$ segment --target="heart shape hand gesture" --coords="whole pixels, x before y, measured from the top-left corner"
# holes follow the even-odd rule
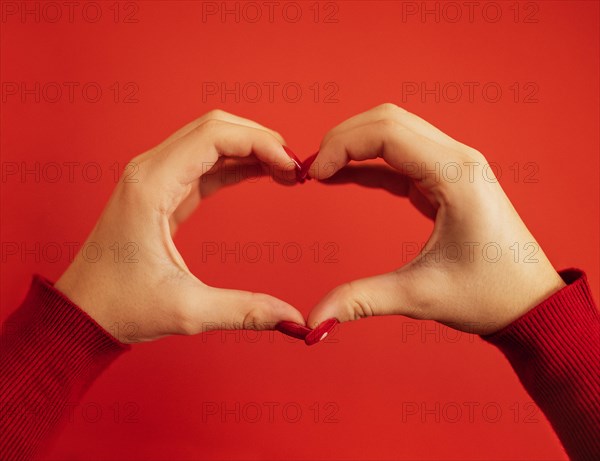
[[[432,319],[463,331],[486,335],[504,327],[565,285],[495,180],[483,155],[450,137],[417,116],[391,104],[385,104],[346,120],[324,136],[317,154],[302,162],[287,148],[281,135],[252,121],[216,110],[185,126],[161,144],[132,160],[138,167],[137,184],[121,180],[87,241],[107,247],[113,242],[138,242],[140,249],[137,264],[117,263],[109,257],[90,264],[80,252],[55,286],[110,332],[114,325],[136,325],[124,336],[118,333],[116,338],[126,343],[146,341],[172,334],[197,334],[219,324],[219,328],[277,329],[314,345],[338,323],[375,315],[403,315],[418,319]],[[179,226],[206,196],[218,189],[230,175],[206,175],[207,171],[235,168],[242,164],[258,164],[266,168],[243,171],[270,171],[283,176],[295,175],[299,184],[309,178],[327,182],[360,182],[396,190],[436,223],[431,236],[418,257],[392,272],[349,282],[332,290],[313,308],[307,320],[290,304],[269,295],[210,287],[199,280],[189,270],[171,239]],[[390,167],[368,170],[346,166],[350,163],[381,157]],[[515,257],[514,247],[536,249],[534,263]],[[460,172],[450,180],[437,173],[451,167]],[[486,176],[471,173],[487,168]]]

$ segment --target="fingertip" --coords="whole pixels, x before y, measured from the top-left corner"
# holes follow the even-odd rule
[[[284,144],[282,144],[282,146],[284,150],[287,155],[292,161],[297,169],[300,171],[302,167],[302,163],[295,153],[293,152],[291,148],[290,148]]]
[[[328,305],[330,306],[318,306],[310,313],[308,318],[306,322],[307,327],[314,330],[315,329],[325,322],[331,319],[336,319],[338,322],[346,320],[340,312],[336,312],[335,306]]]
[[[274,329],[277,323],[285,320],[305,326],[305,320],[302,314],[295,308],[286,302],[268,294],[217,288],[212,288],[203,297],[206,306],[213,306],[208,309],[211,318],[215,321],[226,324],[235,329],[267,330]]]
[[[303,181],[308,179],[317,178],[316,174],[318,174],[318,169],[314,163],[320,151],[317,151],[302,162],[298,176],[299,180]],[[313,172],[311,175],[311,171]]]
[[[334,318],[329,318],[321,323],[308,333],[304,339],[306,344],[309,346],[316,344],[325,339],[330,333],[339,323],[338,319]]]
[[[339,156],[330,144],[324,146],[318,151],[304,161],[307,179],[315,179],[320,181],[325,180],[331,177],[348,164],[349,158],[342,159],[338,158]]]
[[[287,144],[285,139],[279,132],[275,131],[273,131],[273,134],[279,142],[280,144],[285,145]]]
[[[302,326],[306,326],[306,321],[303,315],[293,306],[277,298],[271,297],[273,303],[274,303],[273,307],[272,316],[273,321],[277,323],[284,322],[292,322]]]
[[[300,171],[301,163],[299,159],[296,155],[289,147],[284,144],[280,144],[278,156],[281,160],[282,163],[277,162],[277,167],[287,171],[293,170]]]
[[[306,326],[306,321],[301,313],[294,308],[290,306],[291,307],[287,309],[286,314],[281,316],[281,321],[290,321],[302,326]]]
[[[343,322],[355,320],[355,316],[352,309],[352,303],[348,301],[352,298],[352,294],[348,292],[348,284],[345,284],[330,291],[313,309],[309,315],[307,321],[307,326],[312,329],[316,328],[322,323],[330,319],[337,319],[338,322]]]

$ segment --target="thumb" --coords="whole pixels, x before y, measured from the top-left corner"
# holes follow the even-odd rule
[[[399,315],[416,316],[410,294],[411,290],[409,276],[401,272],[392,272],[384,274],[348,282],[335,288],[324,297],[313,309],[308,317],[307,326],[313,328],[328,319],[335,318],[341,322],[350,321],[372,316],[389,315]]]
[[[219,329],[233,330],[238,329],[263,330],[274,329],[276,324],[282,321],[289,321],[304,325],[305,321],[302,314],[291,305],[270,295],[237,290],[222,289],[205,286],[197,299],[201,299],[201,306],[195,310],[195,318],[200,324],[200,328],[196,327],[196,332],[202,332]]]

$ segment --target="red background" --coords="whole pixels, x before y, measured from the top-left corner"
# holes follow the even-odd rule
[[[596,300],[599,293],[598,164],[599,2],[481,2],[471,21],[464,5],[460,20],[446,3],[427,2],[427,8],[440,8],[440,17],[402,16],[403,2],[299,2],[303,17],[293,23],[294,4],[283,16],[281,2],[270,22],[266,7],[259,22],[249,23],[257,10],[241,9],[238,23],[234,15],[202,17],[202,2],[149,1],[119,4],[117,23],[113,2],[99,3],[103,17],[92,23],[77,7],[72,22],[66,15],[52,23],[56,11],[46,10],[38,22],[34,16],[9,15],[5,1],[1,35],[2,149],[2,320],[20,303],[34,271],[56,280],[68,264],[67,242],[83,242],[114,186],[112,163],[123,165],[135,155],[155,145],[185,123],[216,107],[259,121],[281,132],[303,159],[315,150],[326,131],[346,118],[383,102],[396,102],[482,152],[502,169],[501,184],[557,269],[574,266],[586,269]],[[50,457],[73,459],[566,459],[560,444],[501,354],[478,338],[398,317],[372,319],[342,325],[326,343],[311,348],[277,334],[212,334],[190,338],[176,337],[134,347],[105,373],[77,406]],[[293,303],[305,314],[331,288],[344,281],[392,269],[402,264],[402,242],[425,242],[432,226],[405,201],[378,190],[314,184],[285,189],[264,179],[225,190],[207,200],[175,239],[190,268],[208,284],[267,292]],[[277,251],[272,262],[265,255],[257,262],[209,257],[202,263],[202,241],[255,246],[270,241],[302,247],[302,258],[295,264]],[[96,83],[104,90],[98,103],[87,102],[76,89],[73,102],[66,94],[53,103],[54,92],[36,98],[13,88],[16,83],[34,89],[36,82],[51,92],[50,82]],[[55,183],[49,162],[98,162],[103,176],[95,183],[77,167],[72,182],[66,173]],[[254,95],[203,95],[203,82],[216,81],[251,89],[254,81],[266,91],[254,102]],[[295,103],[276,90],[270,101],[264,81],[302,89],[302,97]],[[444,88],[438,102],[432,94],[406,95],[406,81]],[[470,101],[464,81],[503,90],[497,103],[477,90]],[[336,262],[325,262],[325,245],[331,241],[337,249]],[[32,174],[21,177],[22,163],[41,169],[39,182]],[[202,412],[216,404],[232,412],[212,416]],[[453,101],[457,84],[466,94]],[[310,247],[316,242],[322,253],[316,258]],[[114,82],[122,89],[115,103]],[[494,23],[496,4],[503,15]],[[13,254],[14,247],[34,252]],[[324,97],[334,88],[334,101]]]

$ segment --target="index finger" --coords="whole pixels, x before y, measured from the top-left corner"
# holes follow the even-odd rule
[[[439,144],[429,138],[416,133],[400,123],[392,119],[380,119],[333,135],[325,141],[309,170],[310,177],[318,179],[325,179],[330,177],[347,164],[350,160],[361,161],[381,157],[392,167],[414,180],[420,181],[425,178],[424,172],[435,167],[435,163],[439,158]]]
[[[164,177],[175,178],[183,184],[188,184],[198,179],[205,173],[210,170],[220,157],[246,157],[253,154],[261,161],[270,166],[283,170],[292,170],[296,168],[295,164],[287,154],[278,138],[263,129],[231,123],[224,121],[211,119],[194,128],[188,133],[172,142],[164,149],[156,154],[153,159],[157,164],[160,175]]]

